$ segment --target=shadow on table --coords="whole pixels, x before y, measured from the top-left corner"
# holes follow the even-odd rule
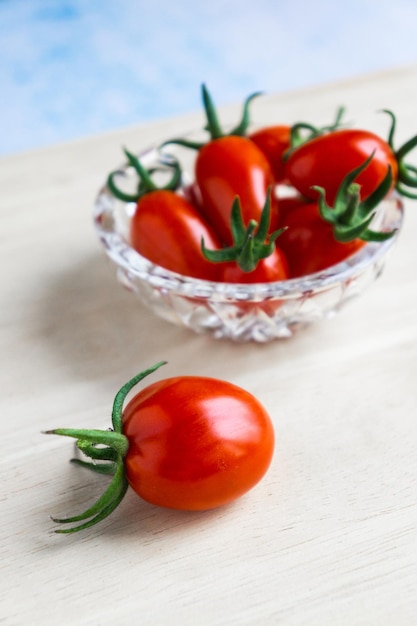
[[[106,519],[91,527],[77,532],[64,535],[54,533],[57,528],[68,528],[78,524],[56,524],[48,516],[65,517],[78,514],[87,509],[104,491],[110,479],[76,467],[69,468],[64,464],[61,469],[61,475],[56,478],[61,486],[60,493],[53,502],[39,504],[37,514],[45,520],[44,531],[34,537],[29,535],[25,540],[30,549],[42,547],[48,552],[67,548],[80,543],[84,546],[89,543],[91,548],[96,544],[100,545],[104,541],[110,544],[117,543],[119,550],[123,545],[128,548],[133,542],[153,552],[160,550],[160,545],[167,542],[176,547],[182,542],[188,543],[191,533],[199,533],[201,528],[208,533],[211,524],[228,523],[239,515],[239,509],[243,506],[252,508],[250,493],[234,502],[208,511],[182,511],[155,506],[143,500],[130,488],[119,507]]]
[[[134,370],[166,358],[165,353],[167,347],[179,342],[185,342],[191,339],[190,334],[158,319],[140,303],[135,296],[122,288],[117,281],[113,268],[102,256],[96,255],[73,267],[68,273],[54,276],[42,300],[39,315],[41,334],[45,344],[57,358],[69,368],[79,377],[90,379],[113,371],[118,367],[131,373],[132,364]]]
[[[299,336],[286,340],[273,342],[265,345],[252,343],[241,344],[197,334],[160,319],[139,302],[138,297],[119,286],[112,266],[100,254],[88,258],[65,274],[56,275],[50,282],[46,292],[41,299],[38,315],[41,336],[46,347],[59,364],[69,369],[76,377],[88,379],[107,378],[117,372],[117,380],[122,380],[160,360],[167,360],[172,367],[170,375],[186,373],[222,377],[232,377],[244,368],[241,358],[247,359],[252,370],[265,365],[266,354],[275,360],[284,358],[290,342],[293,346],[300,341]],[[164,375],[169,370],[164,368]]]

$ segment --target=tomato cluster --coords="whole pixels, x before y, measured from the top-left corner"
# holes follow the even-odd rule
[[[417,168],[404,162],[404,157],[417,143],[415,136],[396,151],[393,146],[395,118],[390,111],[391,125],[388,141],[368,131],[341,127],[342,108],[338,112],[335,122],[326,127],[317,128],[308,123],[269,126],[249,133],[249,106],[256,93],[246,98],[240,123],[226,134],[222,129],[210,94],[203,84],[202,93],[209,139],[203,144],[182,138],[169,140],[160,147],[161,153],[167,156],[170,143],[196,150],[193,184],[186,190],[181,184],[181,166],[171,154],[172,180],[162,188],[158,188],[137,157],[125,150],[129,163],[136,171],[140,180],[137,195],[126,196],[116,185],[116,171],[108,177],[108,188],[117,198],[137,203],[130,227],[130,242],[134,249],[154,263],[182,275],[213,281],[244,283],[278,281],[307,275],[327,268],[347,258],[363,246],[366,241],[381,241],[392,236],[394,232],[375,232],[371,225],[379,204],[395,187],[401,194],[416,197],[410,189],[417,188]]]

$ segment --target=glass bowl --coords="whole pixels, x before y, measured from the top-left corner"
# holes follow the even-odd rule
[[[163,319],[190,329],[195,332],[242,342],[250,341],[263,342],[290,337],[298,330],[314,322],[331,317],[350,301],[361,294],[382,272],[388,253],[398,236],[403,220],[403,203],[394,193],[380,204],[372,228],[382,230],[398,229],[393,237],[382,243],[367,243],[356,253],[342,262],[323,271],[296,279],[258,284],[238,284],[211,282],[181,275],[154,264],[135,251],[129,244],[129,225],[136,203],[125,203],[114,198],[105,185],[99,192],[94,207],[95,228],[109,258],[114,262],[120,283],[138,296],[142,303]],[[161,155],[155,147],[138,155],[144,165],[151,168],[162,165],[168,157]],[[137,176],[131,167],[121,166],[119,183],[137,187]],[[183,189],[191,182],[192,160],[185,165]],[[184,168],[184,158],[181,152],[181,162]],[[176,148],[170,147],[170,153]]]

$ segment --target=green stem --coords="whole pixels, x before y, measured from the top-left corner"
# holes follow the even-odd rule
[[[117,499],[124,487],[125,482],[127,482],[125,477],[123,464],[120,464],[117,469],[111,482],[106,490],[98,500],[90,507],[80,514],[75,516],[64,518],[52,518],[55,523],[73,523],[85,520],[94,516],[99,513]]]
[[[346,193],[345,206],[344,211],[341,213],[339,218],[340,226],[349,226],[355,218],[358,206],[360,199],[360,186],[356,183],[352,183]]]
[[[112,475],[112,476],[116,473],[117,465],[115,462],[109,463],[100,463],[84,461],[77,458],[73,458],[70,462],[81,467],[85,468],[100,474],[108,475]]]
[[[387,142],[392,150],[395,152],[394,143],[394,139],[396,127],[396,118],[393,112],[387,109],[383,109],[382,112],[388,114],[391,119],[391,123],[390,128],[388,133]]]
[[[271,255],[275,249],[275,242],[278,237],[286,228],[281,228],[269,235],[271,200],[272,188],[269,187],[265,204],[262,211],[259,223],[254,220],[250,220],[246,228],[243,222],[242,212],[239,197],[236,197],[233,203],[231,211],[231,230],[233,241],[233,246],[228,247],[218,250],[210,250],[205,247],[204,239],[202,239],[201,246],[203,255],[210,261],[216,263],[221,263],[235,261],[243,272],[251,272],[256,268],[260,260]]]
[[[334,123],[328,126],[323,127],[318,131],[321,133],[337,130],[341,125],[341,121],[343,116],[345,112],[345,106],[341,106],[337,109],[336,116]]]
[[[214,102],[205,84],[202,84],[202,100],[207,122],[204,129],[208,131],[211,140],[218,139],[227,136],[245,136],[250,124],[250,105],[254,98],[259,96],[262,92],[256,92],[251,94],[245,99],[241,118],[237,125],[227,133],[223,131]],[[174,138],[164,142],[160,147],[173,144],[196,150],[200,150],[208,142],[199,142],[181,138]]]
[[[97,447],[97,445],[86,440],[78,439],[76,443],[77,447],[82,453],[95,461],[110,461],[114,462],[117,461],[118,452],[115,449],[108,446],[102,447]]]
[[[216,110],[212,98],[204,83],[202,86],[202,95],[203,103],[207,119],[207,128],[209,132],[212,139],[216,139],[222,137],[224,134],[220,125]]]
[[[402,145],[399,149],[395,149],[394,138],[396,127],[396,118],[393,112],[387,109],[383,109],[383,112],[389,115],[391,119],[391,124],[387,141],[394,154],[398,167],[398,174],[396,184],[396,189],[400,194],[413,199],[416,199],[416,195],[408,190],[407,187],[413,189],[417,188],[417,177],[409,173],[412,172],[416,173],[415,166],[406,163],[404,160],[410,151],[417,147],[417,135],[413,136]]]
[[[91,527],[111,514],[122,500],[128,488],[128,483],[125,470],[124,460],[129,447],[129,441],[122,431],[122,419],[123,405],[127,395],[136,384],[167,362],[161,361],[133,377],[117,392],[113,404],[112,416],[113,430],[59,428],[47,431],[46,434],[54,434],[73,438],[77,440],[77,448],[94,462],[88,462],[78,459],[72,459],[73,463],[101,474],[106,474],[114,476],[105,491],[94,504],[80,514],[65,518],[52,518],[57,524],[76,524],[68,528],[55,530],[59,533],[68,534]],[[96,464],[97,460],[102,462]]]
[[[114,181],[118,174],[123,173],[118,171],[113,171],[108,175],[107,180],[107,186],[111,194],[115,197],[124,202],[128,203],[133,202],[137,202],[139,195],[137,194],[129,194],[125,192],[118,188]]]
[[[126,454],[128,447],[128,442],[126,437],[121,433],[109,430],[110,431],[106,431],[95,429],[83,429],[61,428],[46,431],[45,434],[53,434],[87,441],[97,445],[104,445],[113,448],[119,455],[123,456]]]
[[[128,160],[128,164],[134,169],[139,178],[137,193],[133,194],[126,193],[117,186],[114,179],[119,175],[125,172],[117,170],[110,173],[107,178],[107,187],[113,196],[124,202],[136,202],[144,195],[153,191],[164,190],[168,190],[175,191],[180,185],[182,177],[182,171],[179,162],[172,156],[165,155],[161,156],[160,167],[154,167],[149,170],[143,166],[139,159],[135,155],[124,148],[124,152]],[[151,175],[157,171],[165,171],[172,168],[173,172],[171,179],[162,187],[157,185],[153,180]]]
[[[94,525],[103,520],[107,517],[116,509],[123,499],[127,491],[128,487],[127,480],[122,486],[119,492],[114,499],[110,502],[96,515],[84,523],[70,528],[61,529],[57,529],[54,531],[58,534],[68,534],[84,530]],[[58,521],[57,519],[52,521]],[[61,520],[64,522],[67,520]]]
[[[127,395],[131,390],[135,386],[143,379],[167,363],[164,361],[160,361],[146,370],[143,371],[136,375],[125,384],[117,393],[113,402],[112,419],[113,428],[116,433],[122,433],[122,411],[124,402]]]
[[[243,136],[245,135],[250,124],[249,106],[254,98],[259,97],[263,92],[255,92],[248,96],[245,101],[243,107],[243,112],[241,120],[238,125],[233,128],[230,132],[229,135]]]
[[[417,135],[416,135],[404,143],[395,153],[398,161],[400,162],[404,157],[406,155],[414,148],[417,146]]]
[[[374,217],[378,205],[387,195],[391,189],[392,181],[391,169],[388,165],[387,174],[372,194],[362,202],[360,196],[360,185],[354,182],[357,177],[370,163],[374,155],[374,153],[360,165],[347,174],[340,185],[332,208],[327,204],[325,189],[317,186],[311,187],[319,193],[318,205],[319,211],[323,220],[332,225],[335,239],[343,243],[349,242],[359,238],[365,241],[381,242],[393,236],[397,230],[382,232],[373,231],[369,227]]]
[[[285,152],[283,156],[285,162],[293,152],[301,145],[310,141],[323,134],[337,130],[340,126],[342,117],[345,111],[345,107],[339,107],[336,113],[335,121],[329,125],[321,127],[317,127],[309,123],[303,122],[296,123],[291,127],[290,134],[290,147]],[[307,131],[307,135],[304,137],[301,131]]]
[[[144,188],[147,192],[156,190],[157,188],[150,175],[147,169],[141,164],[139,160],[134,154],[130,152],[125,148],[122,148],[128,160],[128,162],[135,170],[139,177]]]

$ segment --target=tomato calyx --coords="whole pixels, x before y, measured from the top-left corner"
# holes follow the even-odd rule
[[[291,126],[290,133],[290,145],[283,155],[283,160],[286,161],[292,153],[301,145],[313,139],[326,133],[332,132],[340,128],[343,115],[345,111],[345,107],[339,107],[336,113],[336,117],[333,123],[322,127],[317,127],[309,123],[303,122],[299,122]],[[308,131],[306,133],[302,131]]]
[[[166,363],[161,361],[138,374],[121,387],[114,399],[112,413],[112,430],[58,428],[46,431],[45,434],[52,434],[76,438],[76,447],[90,460],[86,461],[76,458],[70,460],[73,463],[98,473],[112,476],[112,480],[103,494],[94,504],[79,515],[65,518],[52,517],[52,521],[59,524],[77,524],[70,527],[56,529],[55,533],[66,534],[73,533],[93,526],[107,517],[116,509],[125,495],[129,485],[126,476],[124,462],[129,446],[128,438],[122,433],[122,412],[125,399],[127,395],[140,381]]]
[[[179,163],[176,158],[171,155],[160,155],[160,167],[155,167],[148,170],[133,153],[124,148],[124,152],[127,158],[128,165],[132,166],[139,178],[136,194],[131,194],[124,191],[117,186],[115,182],[116,177],[126,173],[122,170],[117,170],[113,171],[108,175],[107,182],[107,186],[114,197],[125,202],[136,202],[144,195],[152,191],[165,190],[176,191],[180,186],[182,179],[182,171]],[[153,180],[152,175],[158,171],[168,171],[173,170],[172,178],[164,185],[159,187]]]
[[[377,206],[386,196],[389,192],[392,184],[392,176],[391,167],[388,166],[386,176],[372,194],[362,201],[360,194],[360,185],[354,182],[357,177],[371,162],[374,155],[374,151],[360,166],[354,169],[345,176],[337,192],[333,208],[326,203],[326,192],[323,187],[315,186],[311,188],[319,193],[318,207],[322,218],[333,226],[334,237],[338,242],[346,243],[359,238],[365,241],[381,242],[390,238],[395,234],[395,230],[386,232],[375,231],[369,228],[375,216]]]
[[[246,136],[250,121],[249,109],[251,103],[254,98],[259,96],[262,92],[255,92],[249,95],[244,101],[242,115],[239,123],[228,132],[224,131],[220,123],[214,102],[205,84],[202,84],[202,98],[207,122],[204,129],[208,131],[211,140],[213,140],[228,136]],[[173,144],[179,145],[191,149],[199,150],[208,142],[201,142],[189,140],[182,138],[174,138],[163,143],[162,146]]]
[[[262,211],[259,223],[255,220],[251,219],[246,227],[243,221],[240,199],[237,195],[234,201],[231,210],[231,229],[233,241],[233,245],[219,250],[213,250],[207,249],[203,238],[201,244],[202,252],[206,259],[215,263],[236,262],[242,271],[247,272],[253,271],[257,266],[260,260],[265,258],[271,255],[275,249],[275,241],[286,228],[281,228],[268,235],[271,213],[271,189],[269,189],[267,195],[264,207]]]
[[[408,140],[399,148],[395,150],[394,143],[394,138],[396,127],[396,117],[394,113],[386,108],[381,111],[391,116],[391,126],[389,132],[387,141],[395,156],[398,166],[398,172],[396,186],[397,191],[402,195],[411,199],[417,199],[417,193],[413,193],[407,188],[416,189],[417,187],[417,167],[404,161],[405,158],[408,153],[417,146],[417,134]]]

